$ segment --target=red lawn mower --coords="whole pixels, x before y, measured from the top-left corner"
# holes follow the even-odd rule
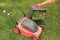
[[[21,33],[22,35],[28,37],[32,37],[33,39],[34,40],[38,40],[39,36],[41,36],[42,30],[43,32],[43,27],[42,26],[38,26],[35,22],[30,19],[28,19],[25,15],[25,13],[23,13],[24,15],[25,16],[21,18],[17,21],[12,17],[11,16],[9,13],[8,14],[6,10],[4,10],[0,5],[0,9],[7,15],[11,18],[14,19],[15,23],[16,21],[16,25],[14,29],[13,30],[14,33],[17,34]]]

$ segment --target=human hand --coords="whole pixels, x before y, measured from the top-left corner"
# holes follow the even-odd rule
[[[36,4],[36,7],[39,8],[45,5],[46,4],[54,3],[56,1],[54,0],[47,0],[41,3]]]
[[[39,3],[35,5],[37,6],[35,7],[39,8],[43,6],[43,4]]]

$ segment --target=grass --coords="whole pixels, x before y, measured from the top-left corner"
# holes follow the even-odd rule
[[[45,29],[42,34],[40,38],[38,39],[41,40],[60,40],[60,4],[58,4],[54,3],[54,4],[45,5],[47,11],[47,15],[45,20],[44,21],[44,27]],[[32,40],[32,38],[27,38],[27,37],[20,35],[22,34],[15,35],[12,31],[15,25],[15,23],[11,21],[14,21],[12,20],[1,11],[0,12],[0,40]],[[14,4],[14,3],[9,0],[0,0],[0,5],[2,5],[4,9],[5,9],[15,18],[16,18],[17,21],[19,18],[22,18],[20,17],[24,15],[18,10]],[[16,1],[20,8],[20,4],[24,10],[24,11],[26,14],[27,17],[29,14],[29,9],[31,5],[35,5],[36,3],[41,2],[45,0],[39,0],[36,2],[36,0],[29,0],[31,1],[27,0],[16,0]],[[39,21],[38,20],[38,22],[39,22]]]

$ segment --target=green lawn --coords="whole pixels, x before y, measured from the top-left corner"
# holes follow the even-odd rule
[[[47,15],[45,20],[44,21],[44,29],[45,29],[42,34],[40,38],[38,39],[41,40],[60,40],[60,4],[59,4],[53,3],[55,4],[45,5],[47,11]],[[0,40],[32,40],[32,38],[28,38],[24,36],[23,36],[20,34],[17,35],[12,32],[13,29],[15,25],[16,24],[12,21],[14,20],[12,20],[7,16],[0,10]],[[16,7],[12,1],[8,0],[0,0],[0,5],[2,5],[4,9],[6,9],[15,19],[16,17],[16,21],[17,20],[23,16],[23,15]],[[19,6],[20,8],[20,4],[21,5],[23,9],[26,14],[27,18],[29,14],[29,10],[30,6],[34,5],[40,2],[45,1],[43,0],[38,0],[36,3],[36,0],[16,0],[16,2]]]

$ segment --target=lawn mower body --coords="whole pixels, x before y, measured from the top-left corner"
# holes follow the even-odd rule
[[[38,39],[41,34],[43,30],[43,28],[42,27],[37,25],[35,22],[31,20],[26,17],[24,17],[18,20],[18,24],[16,24],[16,26],[13,31],[14,31],[15,34],[21,33],[23,35],[27,37],[33,37],[34,40],[38,40]]]
[[[12,16],[11,17],[9,13],[0,6],[0,8],[5,14],[11,18],[14,22],[16,22],[16,26],[15,27],[13,30],[14,33],[16,34],[20,33],[25,36],[28,37],[33,37],[34,40],[38,40],[38,39],[41,34],[43,30],[44,29],[40,26],[39,26],[33,21],[24,16],[25,17],[20,18],[17,22],[16,21],[13,17]]]

